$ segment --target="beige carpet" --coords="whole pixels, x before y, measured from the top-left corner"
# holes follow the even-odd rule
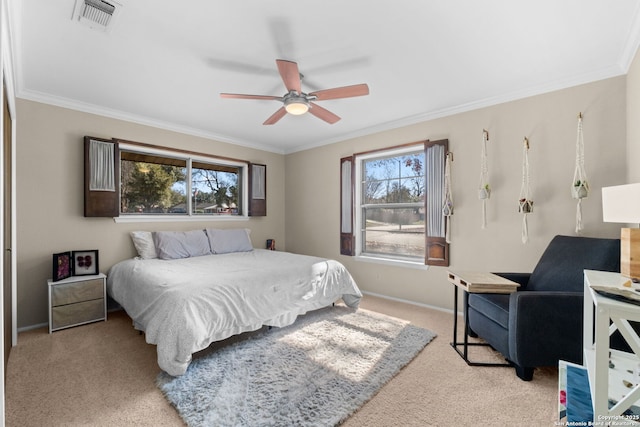
[[[122,311],[109,314],[109,320],[48,334],[45,328],[20,334],[18,346],[12,349],[7,370],[6,387],[6,426],[182,426],[182,421],[154,384],[158,371],[154,346],[144,343],[144,337],[132,329],[130,320]],[[439,335],[371,400],[342,425],[349,427],[364,426],[442,426],[521,425],[554,426],[556,411],[557,369],[549,368],[536,370],[533,382],[523,382],[517,378],[512,368],[468,367],[450,346],[453,323],[452,314],[365,295],[361,306],[366,309],[409,320],[414,324],[434,331]],[[474,348],[472,355],[478,357],[497,357],[485,348]]]

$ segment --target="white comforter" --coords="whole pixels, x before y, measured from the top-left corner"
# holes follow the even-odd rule
[[[174,260],[131,259],[120,262],[110,269],[107,281],[108,292],[126,311],[133,320],[136,328],[145,332],[148,343],[157,345],[158,363],[161,369],[174,376],[184,374],[191,360],[192,354],[209,346],[211,342],[224,339],[236,334],[259,329],[264,325],[282,327],[293,323],[298,315],[329,305],[341,298],[350,307],[357,307],[362,295],[350,274],[342,264],[334,260],[267,250],[256,250],[249,252],[211,255]]]

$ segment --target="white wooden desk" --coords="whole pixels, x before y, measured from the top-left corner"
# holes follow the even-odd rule
[[[624,416],[620,417],[626,410],[640,400],[640,385],[629,372],[637,369],[640,362],[640,338],[628,321],[640,321],[640,305],[634,304],[605,296],[592,289],[589,285],[620,286],[630,280],[618,273],[584,270],[584,325],[583,330],[584,362],[589,378],[595,425],[616,425],[615,422],[622,423]],[[634,353],[629,353],[610,350],[609,341],[610,337],[618,329]],[[610,353],[612,361],[616,360],[613,369],[609,367]],[[616,400],[617,404],[609,408],[609,399]],[[629,388],[623,384],[623,379],[633,385]],[[640,421],[640,418],[629,417],[628,421]],[[633,284],[633,288],[639,288],[637,284]],[[627,425],[639,425],[631,423]]]

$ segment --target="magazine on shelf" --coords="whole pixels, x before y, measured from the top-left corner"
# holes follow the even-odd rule
[[[588,374],[584,366],[562,360],[560,360],[558,367],[558,420],[560,425],[593,425],[593,413]]]
[[[590,287],[600,294],[611,298],[640,305],[640,283],[633,283],[630,279],[616,286],[592,284]]]

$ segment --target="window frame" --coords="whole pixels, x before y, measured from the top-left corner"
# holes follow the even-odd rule
[[[431,265],[446,266],[450,265],[449,244],[443,236],[430,236],[426,224],[428,220],[429,210],[428,202],[429,194],[428,172],[425,165],[425,196],[424,200],[425,220],[425,249],[424,260],[415,260],[404,257],[395,257],[391,255],[372,254],[363,252],[362,212],[361,208],[362,192],[362,164],[363,160],[386,157],[392,155],[400,155],[412,152],[422,148],[426,155],[429,149],[434,146],[442,146],[444,153],[442,167],[443,173],[445,160],[448,154],[448,139],[433,141],[421,141],[358,153],[340,159],[340,216],[340,251],[342,255],[352,256],[357,260],[388,264],[405,266],[424,269]],[[448,225],[443,217],[445,233]]]
[[[365,243],[365,236],[366,230],[363,224],[364,220],[363,216],[363,212],[369,204],[363,203],[363,185],[364,180],[363,173],[364,163],[369,160],[396,157],[411,154],[422,151],[424,154],[424,149],[422,145],[414,144],[410,145],[370,152],[355,156],[355,177],[356,179],[354,191],[355,207],[354,217],[355,223],[355,249],[356,257],[379,260],[395,263],[423,265],[424,255],[421,259],[387,253],[366,252],[364,249]],[[407,203],[387,203],[383,206],[400,206],[408,205]],[[424,207],[426,203],[423,201],[422,206]],[[416,202],[409,205],[415,206]]]
[[[172,222],[195,221],[231,221],[246,220],[250,217],[249,210],[249,169],[251,164],[247,161],[203,154],[189,151],[158,147],[144,144],[118,140],[119,152],[130,152],[184,160],[186,161],[186,191],[188,195],[192,194],[192,162],[237,167],[241,170],[240,181],[241,194],[239,202],[243,213],[235,215],[219,215],[197,214],[192,212],[192,198],[187,196],[187,212],[182,214],[130,214],[119,212],[118,216],[114,217],[114,221],[118,223],[149,222]],[[118,209],[120,212],[121,189],[118,188]],[[121,154],[116,161],[120,166]]]

